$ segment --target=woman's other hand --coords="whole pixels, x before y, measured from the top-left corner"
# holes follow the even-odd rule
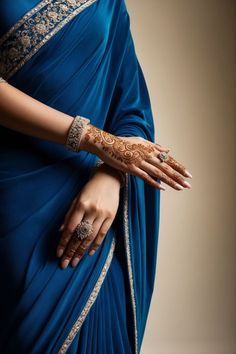
[[[114,169],[104,164],[97,169],[90,179],[82,189],[78,195],[73,201],[70,208],[65,216],[61,238],[57,250],[57,256],[61,258],[60,262],[63,269],[67,267],[70,262],[75,268],[86,251],[89,249],[89,255],[96,251],[103,241],[110,227],[113,222],[117,212],[119,204],[119,197],[121,182],[117,174]],[[83,220],[89,220],[93,226],[93,233],[83,240],[79,240],[73,232],[77,225]]]
[[[155,180],[158,179],[176,190],[182,190],[185,188],[191,188],[191,186],[183,177],[192,177],[185,167],[170,155],[169,155],[166,161],[161,161],[158,155],[162,152],[169,152],[169,149],[140,137],[121,137],[113,135],[98,128],[90,124],[89,123],[86,127],[81,139],[82,148],[96,154],[106,163],[114,167],[123,171],[139,177],[152,186],[159,189],[165,190],[165,187]]]

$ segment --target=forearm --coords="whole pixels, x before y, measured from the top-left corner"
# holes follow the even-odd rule
[[[6,127],[20,132],[29,135],[65,145],[69,128],[74,118],[69,115],[59,111],[31,97],[8,83],[2,82],[0,84],[0,124]]]
[[[74,120],[74,117],[59,111],[33,98],[6,82],[0,82],[0,124],[6,127],[20,132],[25,134],[65,145],[71,125]],[[98,133],[100,134],[102,130],[90,124],[86,124],[83,129],[80,142],[80,150],[84,150],[99,155],[103,147],[102,142],[97,137]],[[120,178],[119,173],[108,166],[101,169],[105,174],[105,169],[109,175],[115,179]],[[87,134],[87,130],[92,131]]]

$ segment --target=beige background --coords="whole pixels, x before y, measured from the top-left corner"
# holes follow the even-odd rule
[[[161,194],[161,219],[156,282],[144,339],[142,354],[236,354],[236,285],[235,188],[233,184],[235,171],[236,72],[235,23],[236,2],[228,0],[126,0],[131,20],[131,26],[138,56],[142,66],[150,92],[156,124],[156,138],[158,142],[171,148],[175,157],[186,165],[193,175],[192,190],[178,192],[169,188]]]

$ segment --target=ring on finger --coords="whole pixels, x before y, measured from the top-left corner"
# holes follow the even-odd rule
[[[161,162],[164,162],[168,159],[169,155],[168,157],[168,152],[161,152],[158,154],[158,158],[159,158]]]
[[[87,249],[87,246],[82,243],[79,247],[80,249],[85,250]]]
[[[76,236],[79,240],[83,240],[89,236],[93,231],[93,226],[91,222],[89,220],[85,219],[86,220],[82,220],[76,227],[74,231],[74,232]]]

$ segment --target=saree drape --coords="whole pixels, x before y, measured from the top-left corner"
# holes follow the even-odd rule
[[[116,218],[99,249],[92,257],[86,253],[76,268],[69,267],[62,271],[56,256],[56,249],[60,236],[58,229],[72,201],[86,183],[98,157],[85,151],[77,153],[66,150],[64,146],[14,131],[0,125],[0,258],[1,304],[0,354],[42,353],[119,354],[140,353],[155,280],[159,226],[160,191],[150,186],[137,176],[126,174],[126,183],[120,194],[120,203]],[[150,100],[144,76],[137,57],[130,28],[130,20],[124,0],[79,0],[14,1],[2,0],[0,4],[0,75],[14,86],[40,101],[72,116],[81,115],[90,118],[92,124],[117,136],[139,136],[155,142],[155,132]]]

